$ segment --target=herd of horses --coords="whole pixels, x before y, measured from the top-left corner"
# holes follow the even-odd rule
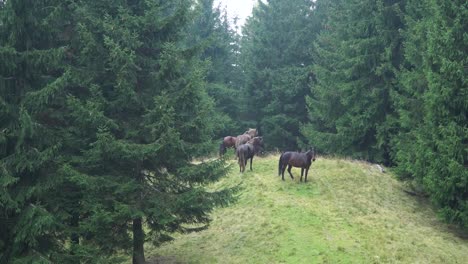
[[[263,139],[258,133],[257,129],[250,128],[243,134],[236,137],[230,136],[224,137],[219,148],[219,155],[223,156],[226,152],[228,148],[233,148],[235,151],[241,173],[244,173],[248,161],[250,158],[250,169],[252,172],[252,165],[253,157],[259,153],[264,148]],[[292,180],[294,177],[291,172],[292,167],[296,167],[301,168],[301,175],[300,180],[301,182],[304,175],[304,181],[307,182],[307,177],[309,169],[312,163],[316,158],[316,154],[313,148],[311,148],[306,152],[296,152],[288,151],[282,153],[279,159],[278,172],[278,176],[281,176],[284,182],[284,174],[286,167]]]

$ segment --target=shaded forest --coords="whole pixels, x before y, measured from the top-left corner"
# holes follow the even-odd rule
[[[173,233],[200,231],[209,226],[211,210],[235,202],[236,187],[226,187],[215,190],[206,187],[226,175],[228,168],[224,158],[198,163],[192,160],[216,155],[216,146],[223,136],[240,134],[250,127],[258,128],[268,150],[297,150],[314,146],[319,153],[349,157],[389,166],[418,193],[429,197],[445,221],[468,229],[468,2],[459,0],[321,0],[259,1],[239,34],[226,12],[210,0],[141,1],[46,0],[42,1],[0,0],[0,263],[49,263],[116,262],[120,253],[133,255],[133,263],[145,263],[144,244],[150,242],[157,246],[170,240]]]

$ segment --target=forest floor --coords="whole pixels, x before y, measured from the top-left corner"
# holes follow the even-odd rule
[[[278,176],[278,155],[271,155],[266,157],[254,159],[253,170],[239,173],[237,164],[232,159],[232,169],[230,174],[211,188],[240,185],[244,188],[238,194],[238,201],[228,207],[216,209],[212,215],[213,221],[208,229],[197,233],[176,235],[175,240],[157,249],[146,243],[146,257],[149,263],[468,263],[468,239],[455,229],[439,220],[436,213],[426,200],[406,193],[404,185],[387,169],[384,174],[374,165],[359,161],[320,157],[312,164],[307,183],[299,182],[300,169],[293,169],[294,181],[286,173],[284,183]]]

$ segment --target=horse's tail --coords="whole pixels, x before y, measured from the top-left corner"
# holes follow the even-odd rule
[[[279,159],[278,170],[278,176],[281,176],[282,163],[283,153],[282,153]]]
[[[223,156],[224,155],[226,151],[226,146],[225,148],[224,142],[222,142],[219,147],[219,156]]]

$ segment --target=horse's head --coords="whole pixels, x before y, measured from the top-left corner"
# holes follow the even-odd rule
[[[255,137],[254,136],[253,141],[257,143],[256,144],[263,147],[263,137],[257,137],[259,136]]]
[[[253,145],[255,147],[256,151],[257,152],[264,147],[263,138],[261,137],[255,137],[251,139],[247,142]]]
[[[251,138],[246,142],[254,145],[258,145],[260,141],[261,140],[257,137],[252,137],[254,138]]]
[[[314,149],[313,146],[308,152],[307,150],[306,154],[309,160],[315,161],[316,159],[316,154]]]

